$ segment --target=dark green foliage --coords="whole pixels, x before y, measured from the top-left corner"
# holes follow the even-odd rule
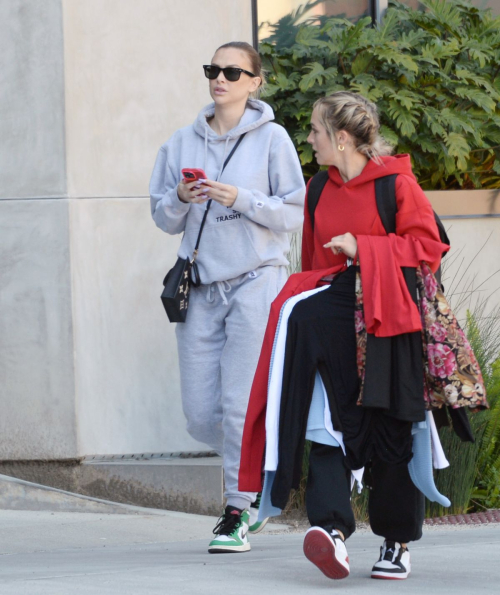
[[[410,153],[417,178],[424,189],[465,188],[500,188],[500,18],[494,18],[488,10],[481,10],[462,0],[423,0],[426,11],[412,10],[393,0],[382,24],[373,28],[370,17],[362,18],[355,24],[346,19],[327,17],[303,19],[309,8],[319,2],[311,2],[273,25],[271,36],[261,44],[260,49],[270,79],[264,98],[274,108],[277,121],[287,129],[296,144],[306,178],[317,172],[310,145],[306,142],[312,105],[318,97],[340,90],[359,92],[377,104],[380,112],[383,135],[399,153]]]

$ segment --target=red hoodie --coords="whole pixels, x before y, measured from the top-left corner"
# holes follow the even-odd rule
[[[329,177],[316,209],[314,236],[312,229],[306,201],[302,251],[302,271],[322,269],[346,263],[346,255],[334,255],[331,249],[322,248],[333,237],[350,231],[357,239],[364,299],[365,317],[368,332],[383,337],[421,330],[420,315],[408,292],[401,270],[402,266],[415,267],[423,260],[429,263],[434,272],[439,265],[441,256],[449,247],[441,243],[431,205],[413,175],[409,155],[398,155],[393,157],[383,157],[380,166],[370,160],[360,175],[347,182],[343,181],[337,168],[331,166],[328,171]],[[396,198],[397,202],[396,233],[387,235],[379,216],[376,203],[374,179],[392,174],[398,174],[396,181]]]
[[[265,446],[265,418],[270,358],[281,307],[289,297],[318,286],[322,277],[345,268],[346,255],[334,255],[332,251],[322,247],[334,236],[350,232],[357,238],[364,300],[364,312],[367,331],[378,336],[389,336],[421,330],[419,311],[410,296],[401,271],[402,266],[416,267],[421,260],[428,261],[434,272],[439,265],[441,254],[449,249],[440,240],[431,205],[412,174],[409,155],[399,155],[394,157],[384,157],[382,165],[370,160],[360,175],[345,184],[336,167],[329,167],[329,178],[315,212],[315,228],[313,234],[306,199],[302,254],[302,273],[292,275],[272,305],[268,324],[251,392],[243,434],[239,483],[239,490],[253,492],[262,490],[261,470]],[[374,182],[376,178],[396,173],[396,198],[397,202],[396,233],[387,235],[379,216],[376,204]]]

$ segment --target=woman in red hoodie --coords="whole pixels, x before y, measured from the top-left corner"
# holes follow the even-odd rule
[[[372,531],[384,538],[379,559],[372,568],[372,578],[405,579],[410,572],[410,555],[406,543],[421,538],[424,515],[424,497],[411,481],[407,465],[412,456],[412,423],[425,420],[420,314],[405,269],[412,270],[425,260],[435,272],[447,247],[441,243],[432,208],[413,175],[409,155],[390,156],[391,149],[379,134],[379,121],[375,105],[358,94],[340,91],[315,102],[309,138],[319,165],[329,166],[327,180],[311,221],[306,200],[302,255],[302,273],[294,276],[273,305],[263,350],[269,360],[270,344],[281,307],[290,296],[317,287],[322,278],[334,274],[328,287],[296,303],[288,320],[282,384],[276,469],[271,492],[271,504],[284,509],[291,488],[296,486],[300,476],[304,439],[310,437],[308,419],[316,374],[323,380],[334,430],[341,433],[343,444],[330,440],[312,441],[306,497],[307,513],[312,526],[305,536],[304,553],[329,578],[340,579],[350,574],[345,541],[356,528],[350,503],[351,471],[365,467],[364,480],[370,489],[369,512]],[[264,445],[265,395],[268,371],[261,356],[246,420],[240,474],[240,489],[260,489],[260,466],[249,460],[261,461]],[[396,174],[396,233],[387,234],[378,212],[374,180]],[[366,368],[360,376],[356,325],[364,324],[370,341],[366,353]],[[364,319],[357,320],[356,287],[362,281]],[[360,378],[364,375],[363,402],[360,398]]]

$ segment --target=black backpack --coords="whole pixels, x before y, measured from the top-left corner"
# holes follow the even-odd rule
[[[396,232],[396,219],[397,207],[395,185],[397,174],[380,177],[375,180],[375,190],[377,209],[384,228],[388,234]],[[308,207],[312,228],[314,231],[314,214],[322,192],[328,180],[328,171],[319,171],[312,179],[309,186],[307,198],[308,203]],[[438,229],[441,242],[449,246],[450,242],[443,224],[438,215],[434,212],[435,219]],[[439,283],[441,283],[441,265],[435,274]]]

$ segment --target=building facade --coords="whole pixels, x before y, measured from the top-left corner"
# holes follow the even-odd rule
[[[220,44],[237,39],[255,43],[261,21],[274,21],[302,4],[305,0],[143,0],[0,0],[0,45],[2,60],[2,92],[0,96],[0,357],[0,461],[80,459],[85,456],[208,450],[187,435],[180,401],[178,366],[174,330],[167,320],[159,299],[164,275],[175,260],[180,238],[168,236],[154,227],[149,210],[148,183],[158,148],[177,128],[190,124],[210,99],[202,68]],[[355,18],[361,14],[375,14],[385,3],[366,0],[326,2],[313,8]]]

